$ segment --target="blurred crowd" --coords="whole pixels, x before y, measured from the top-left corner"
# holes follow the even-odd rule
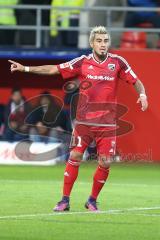
[[[44,91],[30,99],[26,99],[21,89],[17,88],[12,89],[10,97],[6,105],[0,104],[0,141],[6,141],[11,143],[29,140],[35,143],[43,143],[47,144],[52,143],[60,143],[58,150],[58,155],[62,157],[63,156],[62,160],[67,160],[70,144],[72,131],[74,127],[78,100],[78,96],[79,90],[76,84],[68,83],[65,88],[65,92],[64,99],[55,96],[48,91]],[[94,142],[87,148],[85,152],[84,159],[89,159],[96,156],[96,150]]]
[[[63,47],[72,47],[76,48],[78,46],[78,42],[79,30],[70,30],[67,28],[71,27],[80,27],[80,12],[79,7],[92,6],[113,6],[144,7],[150,8],[154,7],[156,8],[160,7],[160,0],[116,0],[111,1],[109,0],[96,0],[91,2],[84,0],[38,0],[40,1],[32,0],[7,0],[5,4],[15,6],[28,4],[33,5],[48,5],[54,7],[50,10],[44,9],[42,11],[42,16],[40,24],[43,26],[49,26],[53,28],[50,31],[46,30],[42,30],[41,47],[54,47],[58,48]],[[6,30],[2,29],[0,31],[0,46],[4,45],[9,46],[35,46],[36,38],[36,31],[34,31],[38,29],[16,30],[14,28],[16,26],[22,26],[27,25],[31,26],[36,26],[37,22],[36,9],[11,9],[2,7],[0,10],[0,26],[13,26],[13,28],[10,27]],[[153,12],[155,11],[127,11],[123,13],[122,25],[126,28],[134,28],[132,27],[141,28],[160,28],[160,11]],[[139,48],[143,48],[147,47],[146,43],[146,37],[144,31],[142,34],[138,32],[132,31],[132,34],[126,33],[128,34],[122,33],[122,40],[123,44],[121,46],[121,39],[119,39],[119,47],[126,47],[134,48],[134,45],[128,43],[136,41],[135,47]],[[104,23],[98,19],[96,21],[96,14],[94,17],[94,22],[98,24],[106,25],[107,15],[106,13],[106,18],[104,19]],[[57,7],[74,7],[74,9],[62,9],[64,10],[57,9]],[[160,48],[160,34],[156,34],[158,35],[157,48]],[[63,29],[59,31],[55,28],[60,27]],[[3,1],[0,1],[0,6],[4,5]],[[112,22],[112,16],[110,16],[110,22]],[[86,26],[90,26],[92,24],[87,23]],[[138,44],[143,41],[145,44]],[[124,43],[127,41],[127,44]]]
[[[6,141],[11,142],[18,141],[26,139],[36,142],[53,143],[66,141],[66,137],[69,141],[70,134],[73,126],[75,115],[71,113],[71,109],[70,105],[72,100],[72,106],[76,107],[77,101],[71,98],[74,94],[74,90],[70,93],[66,93],[64,100],[56,96],[53,96],[50,92],[46,91],[42,92],[37,96],[31,99],[26,99],[23,95],[21,89],[16,88],[12,90],[10,98],[6,105],[0,104],[0,139]]]

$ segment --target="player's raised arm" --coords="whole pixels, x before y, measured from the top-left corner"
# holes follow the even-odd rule
[[[142,111],[143,111],[147,110],[148,106],[147,96],[146,95],[144,86],[142,82],[138,79],[134,85],[135,90],[136,90],[139,95],[139,97],[137,101],[137,103],[141,103],[141,104],[142,108],[141,106]]]
[[[12,60],[8,60],[11,64],[11,65],[10,69],[12,73],[17,71],[22,72],[28,72],[36,74],[49,75],[59,74],[59,71],[56,65],[50,65],[34,66],[25,66],[19,63]]]

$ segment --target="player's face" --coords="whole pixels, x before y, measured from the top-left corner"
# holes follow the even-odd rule
[[[106,57],[110,44],[110,40],[108,34],[95,34],[95,37],[92,43],[91,42],[91,46],[95,55],[100,59],[104,59]]]

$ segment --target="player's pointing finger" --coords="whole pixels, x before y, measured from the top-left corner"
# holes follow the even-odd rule
[[[7,61],[13,64],[16,64],[16,62],[12,60],[9,60]]]

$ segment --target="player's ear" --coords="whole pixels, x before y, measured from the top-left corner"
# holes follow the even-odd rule
[[[93,41],[90,41],[90,47],[93,48]]]

